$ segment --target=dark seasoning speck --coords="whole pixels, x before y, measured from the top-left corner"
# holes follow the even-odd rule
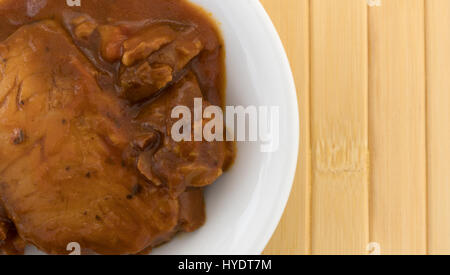
[[[129,194],[125,197],[129,200],[133,199],[133,197],[140,193],[142,189],[142,186],[139,184],[135,184],[132,188],[131,194]]]
[[[13,135],[13,143],[16,145],[22,144],[25,140],[25,134],[23,130],[21,129],[15,129]]]

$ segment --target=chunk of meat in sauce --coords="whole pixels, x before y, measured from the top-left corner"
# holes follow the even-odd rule
[[[145,28],[144,30],[134,35],[129,39],[125,41],[123,45],[124,53],[122,59],[122,63],[126,66],[133,66],[136,62],[148,57],[157,50],[175,40],[177,33],[170,26],[166,25],[158,25],[160,24]]]
[[[192,141],[186,141],[176,142],[171,136],[172,127],[179,119],[171,118],[171,111],[177,106],[187,106],[193,115],[195,97],[202,99],[202,94],[196,78],[194,74],[188,73],[185,77],[168,90],[160,97],[146,106],[136,120],[145,125],[150,127],[163,134],[164,138],[158,150],[155,152],[151,150],[141,153],[138,159],[138,168],[142,174],[146,176],[149,180],[158,185],[165,183],[169,186],[172,195],[176,196],[183,192],[186,187],[199,187],[208,185],[212,183],[222,174],[224,165],[228,156],[227,143],[221,142],[193,141],[194,131],[191,131]],[[203,100],[204,108],[210,104],[207,101]],[[208,120],[203,120],[204,125]]]
[[[123,111],[124,105],[114,94],[100,90],[95,79],[96,71],[71,42],[71,40],[57,23],[49,20],[22,27],[3,43],[10,50],[6,57],[6,67],[0,82],[0,160],[0,200],[23,239],[35,245],[40,249],[51,254],[65,254],[68,242],[79,242],[82,248],[105,254],[134,254],[152,245],[175,231],[178,223],[178,200],[171,198],[165,188],[158,188],[146,182],[135,170],[121,165],[121,153],[133,141],[131,121]],[[9,138],[17,127],[28,133],[26,139],[19,145],[12,143]],[[18,105],[16,100],[23,101],[24,105]]]
[[[179,199],[180,205],[180,225],[179,225],[184,232],[192,232],[196,230],[202,226],[205,222],[206,218],[204,197],[202,188],[188,188],[184,193],[180,195]]]
[[[138,101],[144,99],[153,95],[164,87],[173,80],[173,70],[170,66],[163,64],[158,64],[150,65],[147,61],[129,69],[125,69],[120,76],[120,84],[123,90],[121,94],[125,97],[132,101]]]
[[[2,206],[0,204],[0,243],[5,241],[7,237],[8,232],[10,227],[10,222],[7,217],[6,212]]]
[[[25,251],[26,245],[26,243],[17,233],[14,229],[8,232],[8,236],[4,241],[0,241],[0,255],[23,255]]]
[[[102,56],[106,61],[113,62],[119,60],[122,54],[122,47],[123,43],[127,38],[126,32],[127,32],[125,28],[121,26],[106,25],[102,25],[98,27],[98,31],[100,35],[100,42],[101,40],[100,51]]]
[[[86,16],[80,16],[78,17],[77,17],[72,20],[72,24],[74,25],[74,33],[77,39],[88,39],[93,33],[96,29],[97,25],[94,20]]]
[[[32,17],[25,14],[28,0],[0,0],[0,38],[4,39],[12,34],[10,38],[0,44],[0,158],[0,205],[5,204],[9,217],[0,222],[0,254],[22,254],[26,243],[35,244],[39,249],[52,254],[67,254],[65,248],[68,242],[78,241],[84,251],[111,254],[147,253],[152,248],[170,240],[179,231],[192,231],[204,224],[205,216],[202,186],[213,182],[222,171],[231,165],[234,155],[234,146],[229,143],[213,144],[186,142],[176,143],[171,139],[170,129],[174,122],[169,111],[176,104],[192,107],[194,97],[203,97],[218,106],[223,104],[221,92],[223,81],[223,53],[219,36],[206,16],[183,1],[152,0],[144,1],[121,1],[103,11],[107,0],[89,1],[76,12],[68,11],[64,1],[49,2]],[[73,37],[69,37],[54,21],[38,22],[49,17],[63,23]],[[204,99],[204,107],[210,104]]]
[[[120,96],[134,102],[149,98],[166,87],[177,77],[191,60],[200,54],[204,47],[195,28],[191,26],[186,26],[167,23],[157,23],[146,26],[137,31],[133,24],[105,25],[97,25],[83,15],[72,20],[73,32],[78,39],[84,39],[94,33],[93,28],[98,30],[100,41],[100,52],[104,60],[111,62],[122,60],[118,76],[120,89]]]
[[[69,22],[69,29],[71,29],[75,40],[83,43],[87,45],[90,45],[85,43],[95,40],[97,34],[99,41],[96,41],[101,57],[108,62],[114,62],[120,59],[122,55],[123,42],[128,39],[128,35],[129,31],[126,26],[120,25],[103,25],[99,24],[93,19],[86,15],[75,15]]]
[[[122,59],[123,66],[121,66],[119,75],[120,83],[122,90],[121,95],[126,98],[132,101],[138,101],[152,96],[172,82],[192,59],[199,55],[203,48],[203,44],[200,40],[194,28],[190,27],[181,32],[179,32],[175,39],[175,33],[172,28],[165,26],[150,26],[147,31],[128,40],[124,44],[125,52]],[[127,50],[128,46],[131,50]]]
[[[7,217],[6,211],[5,211],[4,207],[0,205],[0,255],[19,255],[24,253],[25,246],[26,244],[17,233],[13,223]]]

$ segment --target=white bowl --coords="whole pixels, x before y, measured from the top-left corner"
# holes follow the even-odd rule
[[[207,222],[203,227],[193,233],[177,235],[174,240],[154,250],[151,254],[199,254],[203,255],[228,254],[260,254],[270,239],[279,221],[288,199],[294,177],[297,160],[299,136],[299,124],[296,91],[288,60],[279,37],[270,19],[258,0],[190,0],[211,13],[220,24],[226,46],[227,82],[227,105],[258,106],[280,106],[279,147],[277,151],[270,153],[262,153],[260,149],[261,143],[253,142],[238,143],[237,159],[232,169],[223,175],[214,185],[207,188],[206,196],[207,212]],[[28,248],[26,254],[42,254],[34,248]]]
[[[260,143],[238,143],[238,154],[233,168],[222,176],[213,186],[207,188],[206,198],[207,208],[207,223],[195,233],[178,235],[172,242],[154,250],[153,254],[260,254],[270,239],[280,219],[288,199],[295,173],[298,153],[299,131],[298,109],[296,91],[288,60],[279,37],[269,17],[258,0],[191,0],[211,13],[220,25],[226,46],[227,84],[227,98],[226,105],[259,106],[280,106],[279,149],[275,152],[263,154],[260,150]]]

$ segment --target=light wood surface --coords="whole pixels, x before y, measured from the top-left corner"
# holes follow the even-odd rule
[[[428,253],[433,254],[450,254],[450,148],[450,28],[450,0],[426,0],[426,21],[427,87],[428,94],[427,101],[427,136],[428,200]]]
[[[369,12],[369,46],[371,53],[369,57],[369,85],[371,169],[371,215],[370,232],[371,241],[380,243],[383,252],[390,254],[403,254],[407,253],[422,254],[426,253],[426,144],[425,85],[424,0],[396,0],[394,1],[384,1],[380,8],[371,8]]]
[[[364,254],[380,252],[384,254],[450,254],[450,4],[450,0],[379,0],[380,6],[369,6],[367,0],[261,0],[278,30],[289,57],[297,86],[299,103],[301,136],[298,168],[290,200],[278,228],[264,254]]]
[[[369,9],[369,46],[371,53],[369,57],[369,89],[371,168],[371,199],[370,203],[371,215],[370,229],[371,241],[379,243],[384,253],[393,254],[424,254],[426,250],[426,150],[425,79],[424,0],[385,0],[381,7]]]
[[[298,93],[299,108],[300,116],[300,145],[299,158],[295,180],[292,190],[289,203],[286,208],[283,219],[285,222],[280,223],[277,232],[273,237],[271,242],[266,249],[266,253],[273,254],[309,254],[310,250],[310,177],[311,168],[310,165],[310,137],[309,82],[310,78],[309,73],[309,0],[265,0],[263,2],[277,26],[280,35],[285,45],[289,45],[286,50],[291,63],[292,70],[296,72],[294,76]]]
[[[367,38],[367,8],[365,2],[350,0],[331,1],[327,0],[313,0],[310,7],[311,22],[310,29],[311,61],[310,65],[311,81],[310,107],[312,164],[311,230],[312,253],[317,254],[352,253],[363,253],[368,241],[368,175],[367,171],[368,157],[368,139]]]

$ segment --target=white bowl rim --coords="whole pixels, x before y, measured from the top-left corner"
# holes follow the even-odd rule
[[[290,110],[294,112],[295,115],[292,119],[292,132],[295,136],[295,144],[293,150],[290,151],[287,158],[291,166],[286,168],[287,177],[291,181],[288,183],[284,183],[281,197],[278,205],[276,206],[275,215],[267,225],[267,229],[264,230],[260,245],[254,248],[255,254],[261,254],[267,246],[275,231],[281,219],[287,204],[293,185],[298,162],[300,134],[299,115],[297,92],[293,75],[287,54],[280,37],[270,17],[259,0],[251,0],[251,2],[254,6],[258,16],[260,16],[264,23],[264,27],[270,35],[269,41],[278,49],[278,54],[285,70],[289,73],[285,76],[290,88],[288,93],[290,97],[289,102],[291,102]],[[254,250],[250,248],[249,251]]]

